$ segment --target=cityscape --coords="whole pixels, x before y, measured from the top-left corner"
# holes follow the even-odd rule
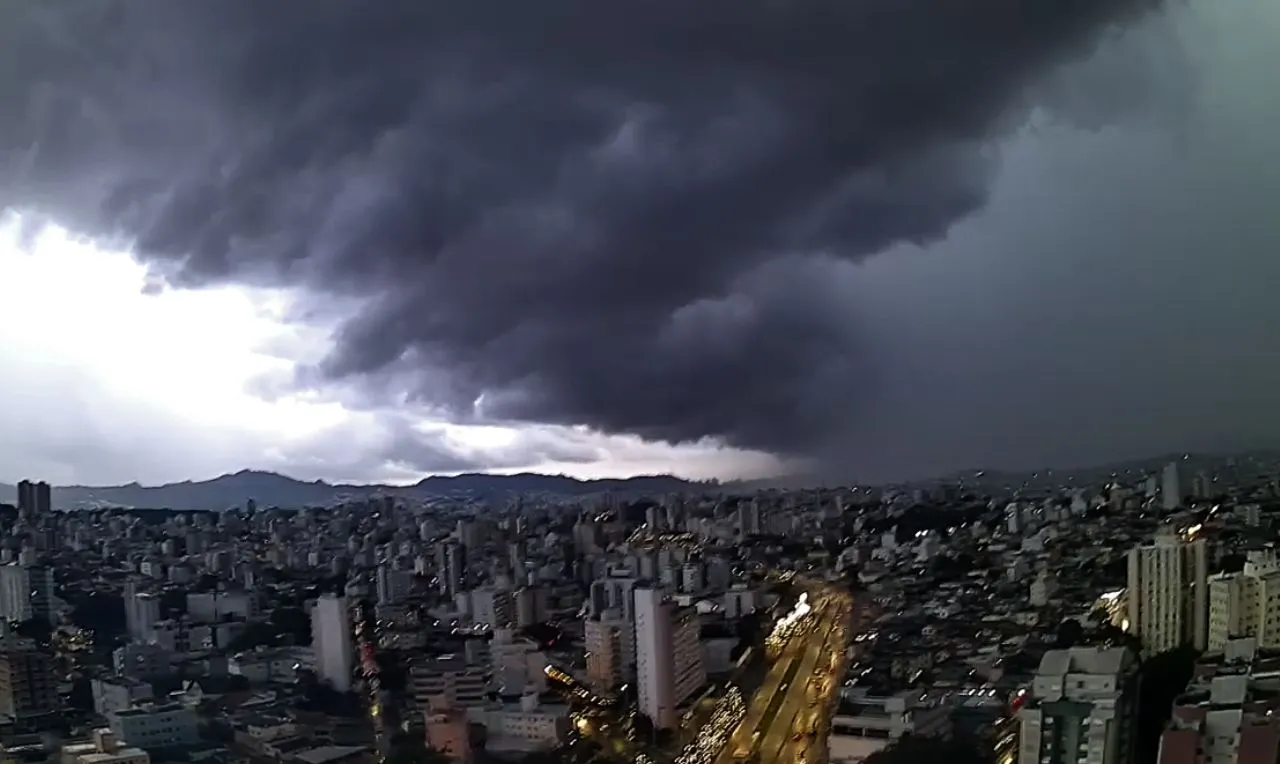
[[[1280,764],[1280,357],[1273,353],[1280,321],[1279,1],[1234,0],[0,0],[0,764]]]
[[[1276,672],[1280,665],[1280,551],[1275,544],[1280,495],[1280,458],[1255,452],[1232,457],[1182,456],[1154,470],[1120,468],[1095,480],[1034,474],[994,491],[986,474],[909,485],[747,490],[707,483],[686,494],[510,494],[502,500],[451,495],[417,499],[380,495],[295,507],[261,506],[251,495],[235,506],[183,511],[136,507],[61,508],[49,483],[21,481],[15,505],[0,505],[5,540],[0,548],[0,740],[6,761],[123,764],[208,761],[265,764],[499,763],[652,764],[888,764],[939,757],[992,764],[1177,764],[1200,761],[1271,764],[1280,750]]]

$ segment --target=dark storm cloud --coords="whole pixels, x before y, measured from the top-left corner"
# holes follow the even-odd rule
[[[0,146],[3,202],[44,210],[82,231],[128,238],[178,285],[233,280],[287,283],[376,298],[341,330],[337,348],[320,370],[331,379],[407,374],[415,394],[459,414],[575,424],[675,441],[717,436],[742,446],[803,454],[829,433],[875,376],[839,296],[790,259],[811,254],[858,259],[900,242],[931,243],[984,203],[994,168],[986,140],[1023,121],[1036,82],[1062,62],[1087,55],[1099,35],[1161,4],[1156,0],[931,0],[464,0],[13,1],[0,10],[0,103],[7,104]],[[1096,121],[1099,103],[1072,92],[1069,104]],[[1124,101],[1109,91],[1101,106]]]

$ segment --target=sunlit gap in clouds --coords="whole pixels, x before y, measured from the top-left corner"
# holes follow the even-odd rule
[[[0,348],[0,388],[10,404],[0,401],[0,427],[31,433],[47,428],[48,412],[67,407],[67,396],[95,414],[82,424],[110,443],[146,438],[204,456],[157,466],[141,463],[111,481],[199,479],[242,468],[274,469],[307,480],[410,483],[425,475],[410,457],[417,441],[444,449],[475,468],[501,472],[535,470],[593,477],[670,472],[693,478],[775,475],[781,467],[768,455],[729,451],[710,444],[667,446],[628,436],[604,436],[579,427],[458,425],[442,421],[427,405],[402,404],[392,409],[366,407],[340,389],[305,389],[293,383],[296,369],[317,363],[329,349],[335,319],[359,305],[313,313],[303,292],[231,285],[193,289],[158,288],[155,275],[120,248],[110,249],[54,225],[30,226],[13,213],[0,214]],[[30,467],[55,480],[88,480],[76,465],[31,460]],[[407,435],[409,455],[402,455]]]
[[[72,366],[90,370],[97,383],[182,415],[222,423],[235,422],[288,435],[300,435],[332,424],[344,413],[341,406],[301,393],[279,397],[269,404],[246,390],[254,379],[286,376],[292,367],[324,352],[327,329],[283,322],[295,297],[286,291],[225,286],[193,290],[151,290],[147,269],[124,252],[105,251],[57,226],[47,225],[33,234],[23,231],[16,215],[9,214],[0,225],[0,278],[9,319],[0,324],[0,342],[29,364]]]

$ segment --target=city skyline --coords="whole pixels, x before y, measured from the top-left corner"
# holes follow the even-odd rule
[[[222,54],[194,41],[186,54],[144,40],[187,38],[231,19],[155,13],[119,27],[123,50],[164,63],[172,82],[146,88],[104,65],[124,99],[99,100],[74,68],[45,67],[52,44],[37,31],[9,50],[33,76],[0,83],[29,107],[0,148],[10,179],[0,190],[0,277],[7,320],[0,321],[0,460],[5,476],[69,484],[165,483],[254,469],[334,482],[412,483],[427,474],[529,470],[587,477],[661,473],[726,480],[800,472],[879,482],[977,468],[1071,467],[1164,452],[1233,450],[1272,444],[1280,419],[1272,402],[1280,371],[1267,349],[1280,312],[1269,285],[1280,283],[1280,231],[1266,201],[1280,195],[1280,172],[1264,163],[1280,99],[1266,81],[1275,9],[1198,2],[1141,20],[1084,59],[1051,53],[1102,36],[1111,19],[1091,16],[1023,59],[1006,60],[1030,81],[1029,105],[1005,83],[983,78],[985,55],[894,18],[901,39],[955,44],[955,68],[974,82],[927,81],[919,114],[901,114],[845,69],[859,68],[846,42],[815,38],[813,59],[791,60],[761,38],[715,40],[729,81],[714,80],[697,57],[664,47],[671,67],[717,96],[696,109],[671,82],[644,79],[634,66],[667,39],[619,40],[612,67],[588,83],[499,17],[490,17],[444,14],[433,21],[506,46],[537,83],[525,83],[485,90],[468,51],[439,48],[464,73],[412,93],[339,90],[320,66],[288,84],[325,112],[316,149],[279,99],[251,90],[253,72],[211,75]],[[141,126],[166,140],[112,142],[110,129],[63,147],[33,95],[36,83],[95,102],[100,123]],[[902,120],[942,139],[884,146],[892,160],[821,131],[814,117],[861,98],[881,128]],[[434,161],[428,133],[447,143],[451,160],[439,169],[478,196],[445,200],[401,170]],[[232,112],[298,131],[289,147],[240,131]],[[416,193],[442,205],[430,223],[403,210]],[[805,101],[779,85],[795,78],[832,85]],[[75,39],[86,19],[51,12],[46,21]],[[831,159],[794,144],[797,135],[819,140],[842,170],[813,169]],[[583,122],[570,124],[523,98],[536,92]],[[626,8],[687,25],[671,3]],[[956,115],[944,95],[964,83],[972,114]],[[212,166],[242,168],[234,186],[213,188]],[[813,33],[799,10],[769,25]],[[311,185],[304,215],[287,179]],[[766,23],[743,5],[743,35]],[[598,104],[577,98],[591,85],[611,95]],[[527,125],[527,135],[497,130],[501,122]],[[383,61],[352,52],[371,72]],[[387,124],[347,124],[353,113]],[[92,127],[64,115],[70,133]],[[1034,31],[1008,27],[1009,42]],[[328,18],[315,31],[347,28]],[[327,44],[297,39],[300,52]]]
[[[0,631],[0,743],[12,762],[158,764],[1280,764],[1280,299],[1280,172],[1279,3],[1220,0],[89,0],[0,2]]]

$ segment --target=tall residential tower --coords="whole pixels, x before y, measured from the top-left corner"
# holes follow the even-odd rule
[[[1130,550],[1128,560],[1128,583],[1129,631],[1141,639],[1145,654],[1155,654],[1183,645],[1190,645],[1201,651],[1206,648],[1208,629],[1208,553],[1206,543],[1195,537],[1195,528],[1180,532],[1169,526],[1163,526],[1157,533],[1153,544]]]

